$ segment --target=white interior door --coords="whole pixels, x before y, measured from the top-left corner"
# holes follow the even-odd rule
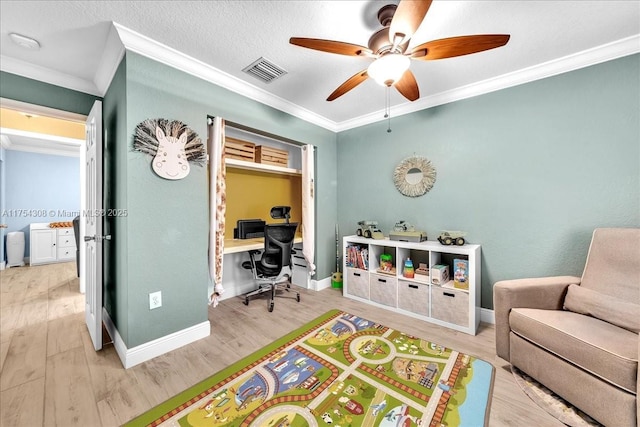
[[[83,271],[86,289],[85,320],[95,349],[99,351],[102,347],[102,323],[103,283],[102,276],[103,218],[102,177],[102,104],[96,100],[86,121],[86,196],[85,200],[86,208],[80,219],[84,222],[84,234],[79,242],[84,245]]]

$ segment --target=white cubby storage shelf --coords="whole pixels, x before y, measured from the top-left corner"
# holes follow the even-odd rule
[[[467,244],[461,246],[445,246],[436,241],[412,242],[398,241],[387,239],[373,239],[356,236],[344,236],[343,241],[343,296],[473,335],[477,332],[480,320],[481,245]],[[468,289],[459,289],[454,286],[454,260],[466,260]],[[427,267],[428,274],[408,278],[403,276],[403,267],[407,257],[411,259],[415,270],[422,265]],[[446,265],[449,269],[449,280],[444,283],[435,284],[432,279],[431,268],[436,265]],[[393,271],[379,272],[381,254],[391,255]]]

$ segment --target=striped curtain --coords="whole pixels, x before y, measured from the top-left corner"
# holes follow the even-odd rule
[[[210,183],[209,188],[210,222],[209,247],[209,274],[213,289],[208,302],[215,308],[218,304],[224,289],[222,284],[225,229],[226,197],[226,177],[224,149],[225,141],[225,121],[221,118],[216,116],[213,120],[212,130],[209,134],[209,175]]]
[[[314,275],[316,267],[314,263],[315,259],[314,249],[315,245],[315,226],[314,179],[315,175],[314,166],[314,149],[313,145],[308,144],[302,147],[302,220],[303,254],[308,266],[309,275]]]

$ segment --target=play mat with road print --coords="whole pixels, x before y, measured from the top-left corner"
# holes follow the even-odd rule
[[[370,320],[337,310],[333,310],[133,420],[125,426],[153,425],[193,427],[240,426],[280,427],[291,426],[377,426],[384,427],[437,426],[478,426],[487,425],[494,373],[494,366],[484,361],[418,337],[405,334]]]

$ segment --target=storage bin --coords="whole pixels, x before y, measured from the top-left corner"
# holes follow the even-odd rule
[[[396,277],[380,274],[370,273],[370,300],[382,304],[393,307],[396,307],[397,303],[397,285],[398,281]]]
[[[7,235],[7,241],[6,245],[7,251],[7,267],[20,266],[24,266],[25,241],[25,237],[24,232],[20,231],[16,232],[9,232]]]
[[[450,323],[466,327],[469,323],[469,296],[468,292],[452,288],[441,287],[433,286],[431,290],[431,317]]]
[[[367,299],[370,297],[369,290],[369,273],[365,270],[358,269],[354,268],[347,268],[345,273],[347,277],[348,282],[348,286],[342,291],[351,295]]]
[[[241,140],[236,138],[226,137],[225,140],[225,154],[226,158],[234,159],[239,160],[250,162],[254,162],[255,158],[255,144],[250,142]]]
[[[398,308],[412,312],[424,316],[429,316],[429,285],[400,280],[398,282]]]
[[[288,167],[288,153],[286,150],[282,150],[267,146],[255,146],[255,163],[267,164],[275,166]]]

